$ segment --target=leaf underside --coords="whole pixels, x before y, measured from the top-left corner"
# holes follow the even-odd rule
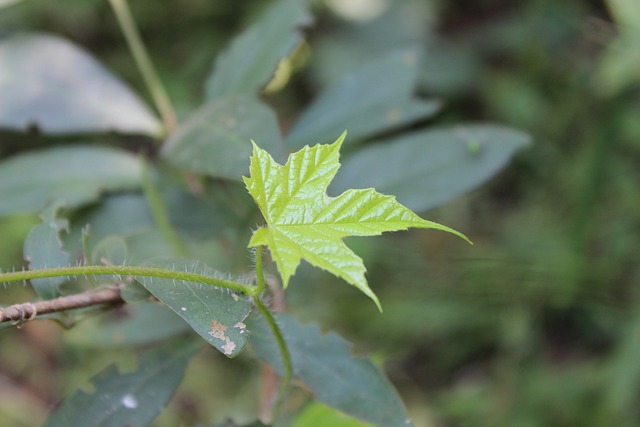
[[[358,288],[373,300],[380,310],[380,303],[366,282],[364,262],[342,242],[342,238],[349,236],[373,236],[389,231],[405,230],[409,228],[434,228],[454,233],[466,239],[463,235],[447,227],[421,218],[396,201],[395,197],[377,193],[374,189],[348,190],[337,197],[329,197],[325,191],[340,167],[339,152],[346,133],[344,133],[333,144],[307,146],[291,155],[284,166],[280,165],[265,151],[254,145],[250,168],[251,177],[244,177],[245,184],[259,207],[268,226],[259,228],[253,235],[248,247],[263,245],[268,246],[280,272],[285,288],[302,259],[339,277]]]

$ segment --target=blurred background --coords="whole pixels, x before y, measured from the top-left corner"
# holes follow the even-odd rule
[[[466,233],[476,244],[471,247],[442,232],[409,232],[348,242],[366,260],[369,282],[386,308],[383,316],[355,290],[336,281],[324,287],[304,285],[321,272],[305,267],[298,272],[298,284],[287,290],[288,310],[305,321],[317,321],[354,342],[358,353],[372,353],[400,391],[417,426],[640,426],[640,9],[636,0],[328,0],[314,2],[315,23],[308,32],[307,43],[298,50],[296,68],[286,89],[264,97],[278,113],[285,132],[300,110],[335,76],[384,51],[403,46],[419,46],[423,53],[417,94],[442,99],[444,107],[432,124],[491,121],[530,133],[533,143],[486,185],[435,210],[419,213]],[[136,0],[130,3],[142,34],[177,110],[183,117],[201,103],[204,84],[216,54],[264,8],[264,1]],[[40,323],[2,332],[0,343],[0,426],[38,426],[53,403],[111,362],[132,363],[125,351],[98,352],[66,345],[64,334],[54,324]],[[59,34],[86,48],[144,96],[145,89],[106,0],[26,0],[0,10],[0,36],[21,30]],[[191,425],[213,421],[230,412],[240,419],[250,419],[255,408],[259,370],[248,356],[229,362],[213,351],[201,354],[189,370],[181,393],[156,425]],[[0,268],[21,267],[22,241],[37,218],[0,219]],[[14,286],[3,292],[3,305],[30,299],[31,293]]]

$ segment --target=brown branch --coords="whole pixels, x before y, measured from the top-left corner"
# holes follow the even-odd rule
[[[33,320],[39,315],[99,305],[110,304],[120,304],[124,302],[120,294],[120,290],[115,288],[103,289],[105,290],[87,292],[48,300],[17,304],[4,308],[0,308],[0,323],[7,322],[14,322],[21,323]]]

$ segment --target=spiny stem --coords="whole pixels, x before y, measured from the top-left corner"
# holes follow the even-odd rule
[[[73,276],[96,275],[158,277],[205,284],[225,288],[253,296],[255,287],[237,282],[189,272],[153,267],[119,266],[77,266],[73,267],[62,267],[37,270],[30,270],[4,273],[0,273],[0,283],[13,282],[43,278]]]
[[[133,18],[128,4],[126,0],[110,0],[110,2],[115,14],[119,25],[124,35],[130,50],[154,102],[161,116],[167,132],[171,134],[177,126],[176,114],[164,87],[161,82],[140,36]]]

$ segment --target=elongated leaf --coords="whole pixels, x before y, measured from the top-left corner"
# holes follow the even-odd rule
[[[139,281],[157,298],[164,303],[187,322],[200,336],[228,357],[235,357],[241,352],[246,344],[249,335],[244,322],[252,309],[246,296],[237,294],[230,291],[199,283],[185,282],[177,282],[171,279],[140,277]],[[208,275],[217,275],[215,271],[189,260],[171,259],[173,260],[159,260],[147,263],[151,266],[168,268]]]
[[[366,185],[370,185],[382,192],[396,195],[401,203],[416,211],[422,211],[436,207],[482,184],[504,167],[513,155],[530,143],[530,138],[524,133],[504,127],[491,125],[469,125],[446,129],[422,131],[369,146],[364,148],[345,159],[344,166],[332,184],[332,190],[340,191],[344,189]]]
[[[16,36],[0,41],[0,63],[3,67],[0,83],[0,127],[18,130],[27,130],[35,125],[41,132],[54,134],[83,132],[88,133],[113,131],[157,136],[163,132],[161,124],[133,92],[86,52],[70,42],[55,36],[38,34]]]
[[[176,132],[166,142],[162,151],[163,156],[173,163],[189,170],[220,178],[238,179],[248,171],[247,160],[251,154],[250,138],[259,135],[264,138],[265,146],[278,158],[284,158],[284,150],[276,116],[270,108],[252,96],[233,96],[219,99],[203,106]]]
[[[219,55],[216,60],[213,72],[206,85],[206,98],[210,100],[232,94],[255,94],[268,83],[275,71],[280,60],[288,55],[301,40],[301,36],[298,29],[312,21],[306,6],[308,0],[277,0],[267,11],[263,17],[235,39],[227,51]]]
[[[294,374],[298,378],[314,393],[316,398],[328,405],[354,417],[381,427],[406,427],[412,425],[399,396],[391,384],[374,364],[368,358],[354,358],[350,353],[350,344],[335,333],[322,334],[317,324],[302,324],[288,316],[279,316],[277,320],[282,330],[291,356]],[[282,362],[278,346],[265,322],[261,319],[252,318],[249,326],[252,332],[251,343],[259,357],[271,364],[278,373],[282,375]]]
[[[29,268],[33,270],[39,269],[68,266],[70,263],[70,255],[63,248],[60,236],[61,231],[68,232],[68,223],[67,219],[57,217],[62,204],[56,203],[44,210],[41,216],[42,223],[33,227],[25,240],[23,255],[25,259],[29,262]],[[68,280],[63,277],[51,277],[53,278],[35,279],[30,282],[34,289],[39,296],[44,299],[52,299],[60,296],[58,286]]]
[[[399,127],[430,116],[439,110],[440,102],[435,100],[425,101],[412,98],[411,94],[415,85],[417,76],[418,56],[414,50],[395,50],[343,76],[324,90],[299,119],[287,137],[287,145],[296,148],[335,138],[336,130],[348,128],[351,138],[360,139],[371,136],[377,133]]]
[[[351,251],[341,240],[348,236],[373,236],[388,231],[405,230],[409,228],[434,228],[454,233],[466,239],[463,235],[447,227],[421,218],[397,202],[394,197],[381,194],[370,188],[363,190],[348,190],[336,198],[327,196],[326,189],[340,167],[339,152],[345,133],[332,144],[308,146],[290,156],[286,164],[282,166],[275,162],[269,154],[255,145],[250,167],[251,178],[243,178],[250,193],[258,205],[267,223],[267,227],[261,227],[255,231],[249,244],[250,248],[261,245],[268,246],[277,265],[285,288],[303,258],[313,265],[326,270],[354,285],[372,299],[381,310],[379,301],[368,285],[364,274],[366,270],[361,258]]]
[[[93,393],[78,391],[67,399],[63,403],[46,422],[44,427],[146,427],[160,413],[174,393],[182,379],[189,360],[202,348],[199,342],[192,340],[181,340],[146,352],[139,357],[137,371],[121,374],[113,364],[91,380],[95,389]]]
[[[95,200],[105,191],[135,188],[140,185],[141,168],[139,160],[129,153],[105,147],[72,146],[49,149],[17,155],[0,163],[0,216],[11,214],[37,212],[49,202],[56,200],[64,201],[66,206],[72,208]]]

